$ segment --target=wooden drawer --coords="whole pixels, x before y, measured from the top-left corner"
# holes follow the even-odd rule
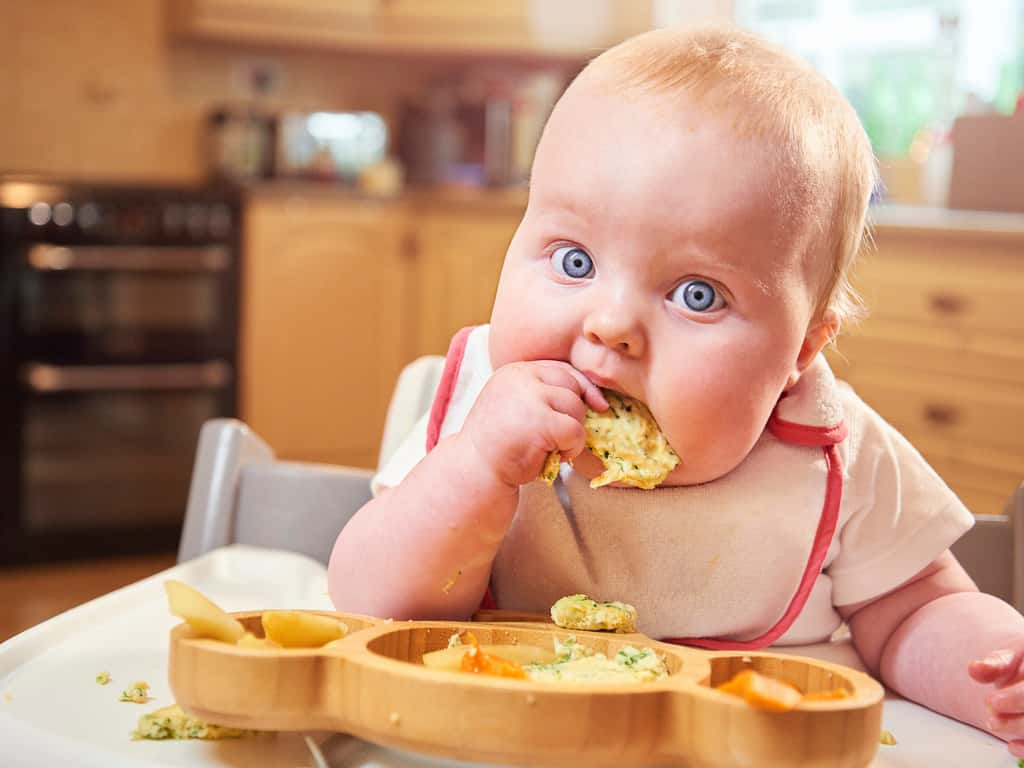
[[[380,0],[172,0],[170,8],[173,29],[179,36],[218,41],[289,43],[299,40],[311,43],[334,43],[359,42],[371,37]]]
[[[882,370],[894,366],[956,377],[967,375],[973,378],[989,379],[1010,383],[1024,383],[1024,337],[1020,338],[984,332],[966,333],[950,328],[930,327],[905,321],[871,318],[860,327],[856,327],[840,336],[837,346],[826,353],[836,375],[845,378],[852,365],[862,368],[875,367]]]
[[[1024,254],[1018,246],[1002,242],[948,243],[920,238],[912,239],[878,238],[877,252],[864,258],[855,272],[855,283],[862,292],[873,320],[913,322],[923,327],[939,328],[963,333],[992,332],[1005,336],[1024,338]]]
[[[528,47],[531,36],[527,8],[520,0],[494,0],[484,3],[473,0],[382,0],[376,26],[377,32],[393,42],[414,45],[435,45],[459,48],[465,46]]]
[[[1005,450],[1015,455],[1024,456],[1024,398],[1020,394],[1020,387],[1008,383],[963,377],[957,378],[892,366],[886,367],[866,365],[854,361],[844,373],[844,377],[863,399],[904,434],[916,434],[935,440],[958,440]]]
[[[1024,478],[1024,455],[956,439],[940,438],[910,431],[903,434],[912,442],[941,477],[945,480],[972,512],[979,514],[1001,515],[1009,499]]]

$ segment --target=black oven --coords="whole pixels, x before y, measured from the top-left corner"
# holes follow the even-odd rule
[[[44,183],[29,179],[0,180],[0,388],[0,564],[173,549],[179,538],[199,427],[205,420],[236,413],[240,207],[238,194],[227,188],[145,188]]]

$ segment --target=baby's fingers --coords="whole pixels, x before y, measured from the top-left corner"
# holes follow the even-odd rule
[[[1024,716],[1020,715],[1010,716],[1006,716],[991,714],[986,722],[986,728],[994,735],[1007,741],[1019,741],[1024,740]]]
[[[990,694],[986,698],[986,703],[992,714],[1002,717],[1011,717],[1024,715],[1024,683],[1018,683],[999,689]],[[1024,738],[1024,731],[1020,735]]]
[[[1011,682],[1016,676],[1021,664],[1020,655],[1008,649],[1001,649],[992,652],[982,659],[975,660],[969,663],[968,670],[971,677],[977,682],[987,684],[1005,684]]]
[[[586,404],[595,410],[601,412],[607,410],[609,406],[600,388],[579,371],[567,363],[556,361],[541,361],[541,369],[547,375],[541,375],[541,379],[547,383],[570,388],[580,396]]]
[[[1012,756],[1019,758],[1024,758],[1024,740],[1010,740],[1007,745],[1009,751]]]

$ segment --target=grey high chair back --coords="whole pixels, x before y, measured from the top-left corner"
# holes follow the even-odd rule
[[[1008,500],[1003,516],[991,515],[977,515],[976,525],[950,548],[953,553],[981,590],[999,597],[1015,606],[1018,611],[1024,612],[1024,482]]]
[[[178,558],[179,563],[232,542],[285,549],[306,554],[326,564],[338,533],[357,510],[370,499],[370,469],[276,460],[273,449],[242,422],[234,419],[214,419],[204,424],[200,432]],[[388,459],[419,419],[429,409],[443,369],[443,356],[427,356],[410,363],[400,374],[388,407],[378,465]]]

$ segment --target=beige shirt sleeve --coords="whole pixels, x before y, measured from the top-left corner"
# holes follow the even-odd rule
[[[842,385],[845,416],[849,432],[844,452],[845,478],[838,554],[827,570],[833,582],[833,601],[835,605],[847,605],[877,597],[899,586],[935,559],[973,525],[974,517],[907,439],[853,393],[846,385]]]

